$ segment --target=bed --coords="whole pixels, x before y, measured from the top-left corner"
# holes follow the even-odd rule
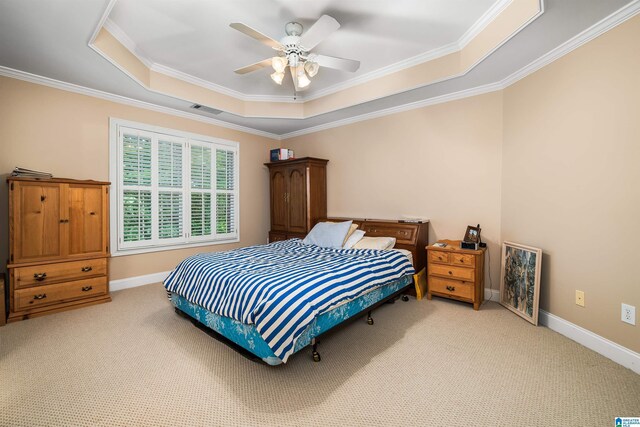
[[[232,251],[197,254],[182,261],[164,282],[171,301],[178,313],[191,319],[195,324],[248,357],[272,365],[285,364],[290,356],[306,347],[311,346],[313,359],[319,362],[318,337],[332,329],[366,313],[368,324],[374,324],[370,312],[381,304],[391,301],[413,288],[413,274],[421,267],[418,247],[426,245],[426,224],[405,224],[389,222],[357,220],[361,228],[368,229],[367,235],[395,234],[400,237],[396,246],[405,251],[391,250],[384,251],[364,249],[333,249],[304,244],[300,238],[237,249]],[[407,244],[411,236],[411,245]]]

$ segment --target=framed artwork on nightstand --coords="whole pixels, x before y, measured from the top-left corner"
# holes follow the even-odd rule
[[[538,325],[538,316],[542,250],[540,249],[510,242],[503,242],[501,270],[500,295],[500,303],[506,308],[535,325]]]

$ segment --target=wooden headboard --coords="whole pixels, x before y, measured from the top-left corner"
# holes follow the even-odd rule
[[[367,237],[396,237],[396,243],[395,248],[409,250],[412,254],[414,267],[417,273],[426,267],[426,252],[425,248],[428,243],[428,222],[418,223],[412,223],[389,220],[361,219],[345,218],[327,218],[320,219],[316,222],[329,221],[337,222],[350,220],[359,225],[359,229],[365,231]]]

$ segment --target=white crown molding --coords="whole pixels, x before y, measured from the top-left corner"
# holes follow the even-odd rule
[[[103,24],[103,28],[105,29],[115,38],[128,50],[147,67],[151,70],[155,64],[149,60],[147,56],[137,45],[118,25],[114,23],[111,19],[107,18]]]
[[[151,66],[151,70],[192,84],[230,96],[234,97],[243,101],[266,102],[293,103],[303,103],[299,99],[295,100],[290,96],[286,96],[280,95],[276,96],[266,95],[249,95],[212,83],[208,81],[174,69],[166,66],[161,65],[156,63]]]
[[[109,287],[111,292],[137,287],[150,284],[162,282],[172,271],[164,271],[166,272],[161,272],[138,276],[123,279],[113,280],[109,281]]]
[[[280,135],[282,140],[354,123],[404,111],[459,99],[506,88],[556,60],[640,13],[640,0],[635,0],[622,8],[601,20],[595,24],[529,64],[496,83],[457,92],[455,97],[450,98],[446,95],[383,110],[317,126],[311,127]]]
[[[495,83],[429,99],[357,116],[280,135],[201,116],[186,112],[108,93],[4,67],[0,67],[0,75],[18,79],[109,100],[120,103],[174,115],[256,135],[262,136],[276,140],[282,140],[375,118],[436,104],[504,89],[522,79],[546,65],[567,54],[589,41],[640,13],[640,0],[635,0],[556,48],[500,81]]]
[[[615,12],[604,18],[598,22],[532,62],[526,66],[502,80],[503,85],[507,87],[513,84],[583,45],[640,13],[640,0],[635,0]]]
[[[103,27],[131,53],[152,71],[157,72],[176,79],[225,95],[244,101],[265,102],[296,103],[301,103],[301,100],[295,100],[290,96],[250,95],[225,87],[180,71],[167,66],[152,62],[148,57],[126,33],[112,20],[107,18]],[[90,47],[96,50],[92,43]],[[101,51],[100,55],[105,56]]]
[[[633,371],[640,375],[640,354],[620,345],[592,332],[555,315],[547,312],[543,310],[539,310],[539,318],[541,324],[558,333],[590,349],[615,362]]]
[[[99,25],[96,29],[90,43],[91,46],[102,25],[126,48],[143,63],[152,70],[183,81],[245,101],[300,103],[320,98],[367,82],[441,57],[461,50],[506,8],[514,0],[498,0],[456,41],[421,54],[406,59],[315,92],[309,95],[299,94],[295,101],[289,96],[253,95],[247,94],[222,86],[160,64],[154,63],[118,25],[107,17],[117,0],[112,0],[109,5]]]
[[[498,0],[461,36],[457,43],[460,50],[466,46],[470,42],[513,2],[513,0]]]
[[[22,71],[0,66],[0,76],[12,78],[71,92],[103,99],[121,104],[132,106],[185,118],[221,127],[278,140],[281,139],[279,135],[231,123],[216,119],[206,117],[172,108],[130,98],[57,80],[46,77],[36,75]]]
[[[105,24],[117,0],[110,0],[105,9],[103,13],[88,42],[88,46],[89,45],[93,44],[100,31]]]
[[[309,101],[323,97],[385,76],[456,52],[461,50],[474,38],[508,6],[514,0],[498,0],[463,34],[459,40],[415,56],[406,59],[359,76],[314,92],[315,93],[301,97],[302,101]],[[509,36],[507,40],[514,36],[517,31]],[[448,78],[455,78],[455,75]],[[478,64],[474,64],[472,68]]]
[[[493,83],[435,97],[402,105],[376,111],[347,118],[324,124],[311,127],[280,135],[282,140],[320,131],[343,126],[362,121],[369,120],[380,117],[434,105],[487,93],[502,89],[499,83]]]

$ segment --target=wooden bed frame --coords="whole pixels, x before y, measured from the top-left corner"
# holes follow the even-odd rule
[[[350,220],[359,225],[359,229],[364,230],[368,237],[396,237],[396,243],[395,248],[408,250],[412,253],[414,269],[418,272],[426,267],[426,247],[428,240],[428,222],[418,223],[407,223],[399,221],[343,218],[323,218],[315,222],[330,221],[337,222]],[[313,360],[318,363],[321,359],[317,347],[321,337],[338,327],[342,327],[354,320],[360,318],[366,314],[368,324],[373,325],[372,311],[384,303],[392,303],[402,295],[403,301],[408,301],[407,293],[415,295],[415,287],[410,284],[343,321],[335,325],[318,336],[313,338],[310,344],[312,351]],[[196,326],[214,338],[226,344],[237,352],[251,360],[261,363],[266,363],[249,351],[185,313],[176,307],[175,311],[180,315],[187,318]]]
[[[365,231],[365,236],[372,237],[396,237],[396,242],[395,248],[409,250],[412,255],[414,268],[418,274],[426,265],[426,247],[428,244],[428,230],[429,222],[413,223],[390,220],[368,219],[344,218],[323,218],[316,221],[317,222],[329,221],[333,222],[348,221],[352,220],[354,224],[358,224],[360,230]]]

